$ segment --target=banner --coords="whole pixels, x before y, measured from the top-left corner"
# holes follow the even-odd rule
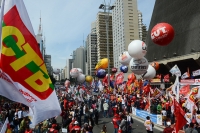
[[[181,76],[181,72],[177,65],[174,66],[174,67],[170,69],[170,73],[173,75],[179,76],[180,77]]]
[[[0,94],[12,100],[26,105],[30,107],[33,113],[33,126],[42,121],[46,119],[54,117],[60,115],[61,111],[59,103],[52,83],[49,76],[41,53],[36,40],[35,36],[28,14],[24,5],[23,0],[2,0],[1,13],[4,13],[1,20],[2,26],[1,44],[3,44],[1,48],[0,63]]]
[[[192,72],[192,76],[199,76],[200,74],[200,69],[199,69],[197,70],[196,70]]]
[[[11,129],[7,126],[11,126],[9,124],[8,117],[7,117],[1,129],[1,132],[0,133],[6,133],[9,129],[10,131],[11,133]]]
[[[143,110],[139,110],[133,107],[132,108],[133,115],[135,115],[145,120],[146,120],[146,117],[149,116],[150,116],[151,121],[156,124],[161,125],[162,125],[162,115],[160,115],[152,114],[148,112]]]

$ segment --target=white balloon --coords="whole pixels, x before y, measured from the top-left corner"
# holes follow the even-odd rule
[[[135,74],[139,75],[143,74],[147,71],[149,64],[146,58],[142,57],[144,58],[138,59],[132,58],[129,64],[131,71]]]
[[[77,68],[72,68],[70,72],[70,74],[73,78],[77,78],[79,76],[79,72]]]
[[[82,69],[81,68],[77,68],[79,72],[79,73],[83,73]]]
[[[140,59],[146,55],[147,51],[147,47],[145,43],[143,41],[139,40],[134,40],[129,44],[128,48],[128,52],[130,56],[136,59]]]
[[[129,65],[129,63],[132,58],[129,54],[128,51],[124,51],[123,53],[119,55],[119,62],[123,65]]]
[[[78,78],[77,76],[77,81],[81,83],[83,83],[85,80],[85,75],[83,74],[79,74]]]
[[[60,69],[58,68],[54,68],[53,71],[54,74],[59,74],[60,73]]]
[[[155,67],[153,67],[150,65],[149,64],[147,71],[148,72],[144,75],[143,79],[145,79],[149,80],[154,78],[156,74],[156,70],[153,68]]]

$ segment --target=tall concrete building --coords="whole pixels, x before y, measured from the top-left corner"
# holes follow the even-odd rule
[[[36,36],[36,39],[41,52],[43,58],[48,72],[50,74],[48,75],[53,75],[53,70],[51,64],[51,55],[47,55],[46,52],[45,42],[45,38],[43,37],[41,23],[41,16],[40,18],[40,22],[38,32]]]
[[[97,41],[96,26],[96,22],[93,22],[91,25],[91,32],[87,37],[86,43],[87,55],[87,65],[88,75],[90,75],[94,77],[95,77],[95,67],[98,61],[97,54]]]
[[[139,40],[143,40],[141,41],[145,42],[147,34],[147,30],[146,25],[143,24],[143,21],[142,14],[139,10],[138,12],[138,21],[139,35]]]
[[[76,49],[73,53],[74,60],[73,61],[73,68],[78,68],[82,69],[84,75],[85,73],[86,59],[86,54],[85,47],[81,46],[80,47]]]
[[[140,39],[139,32],[141,32],[141,38],[142,36],[142,30],[143,29],[139,30],[139,26],[142,27],[142,19],[141,14],[137,9],[137,0],[115,0],[114,4],[115,8],[114,8],[112,13],[113,31],[113,44],[114,62],[114,67],[119,68],[121,65],[121,63],[119,63],[119,55],[123,52],[128,50],[128,46],[131,41],[138,39]]]
[[[68,59],[67,64],[67,78],[70,79],[70,71],[73,67],[73,60],[75,59]]]
[[[97,42],[97,49],[98,57],[98,61],[104,58],[107,58],[107,42],[106,25],[106,19],[109,18],[108,24],[109,44],[109,58],[110,68],[114,67],[113,66],[113,43],[112,26],[112,14],[110,13],[104,12],[100,12],[97,14],[96,25]]]

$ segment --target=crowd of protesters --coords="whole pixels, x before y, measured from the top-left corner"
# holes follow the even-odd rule
[[[33,132],[38,133],[46,133],[50,132],[57,133],[63,128],[67,129],[68,132],[73,133],[93,133],[93,127],[99,124],[98,122],[100,117],[108,117],[112,119],[114,129],[114,133],[122,132],[131,133],[132,129],[133,120],[130,114],[133,108],[144,110],[148,111],[153,114],[158,114],[162,115],[163,126],[165,126],[164,133],[169,133],[173,132],[176,120],[172,111],[172,102],[169,96],[165,94],[163,94],[156,98],[148,98],[150,97],[147,93],[139,91],[136,89],[131,92],[115,91],[109,91],[105,86],[104,91],[101,91],[96,95],[89,94],[88,92],[72,94],[72,93],[57,89],[56,91],[60,104],[62,112],[60,115],[62,118],[62,123],[57,123],[56,117],[54,118],[48,119],[40,123],[34,128],[30,128],[31,121],[27,115],[29,108],[24,105],[19,103],[13,102],[5,98],[1,97],[0,116],[0,124],[2,125],[6,118],[8,118],[10,124],[9,128],[15,133],[29,133]],[[200,126],[196,119],[196,114],[200,114],[199,105],[197,100],[197,105],[198,109],[191,113],[184,106],[185,98],[180,96],[179,101],[180,104],[183,108],[186,113],[185,117],[188,122],[184,128],[186,132],[197,133],[194,131],[200,132]],[[153,128],[154,124],[150,119],[148,116],[144,124],[148,133],[153,132]],[[106,126],[107,125],[103,125],[102,128],[101,133],[107,133]],[[76,87],[71,85],[72,89],[78,89],[74,87]],[[79,94],[82,98],[80,99]],[[81,89],[81,86],[78,87]]]

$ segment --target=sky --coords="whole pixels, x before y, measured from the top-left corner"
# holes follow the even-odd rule
[[[104,11],[99,9],[100,4],[104,3],[104,0],[56,0],[58,1],[52,0],[24,0],[25,5],[31,21],[35,34],[39,33],[38,32],[40,20],[40,16],[41,14],[41,19],[43,34],[45,37],[46,54],[51,55],[51,61],[53,68],[64,68],[67,64],[67,60],[72,57],[70,56],[76,48],[83,46],[83,40],[86,40],[87,35],[91,32],[91,23],[95,21],[98,11]],[[143,23],[149,26],[154,6],[156,0],[137,0],[138,4],[138,10],[142,11],[143,19]],[[112,3],[116,0],[105,0],[106,4]]]

